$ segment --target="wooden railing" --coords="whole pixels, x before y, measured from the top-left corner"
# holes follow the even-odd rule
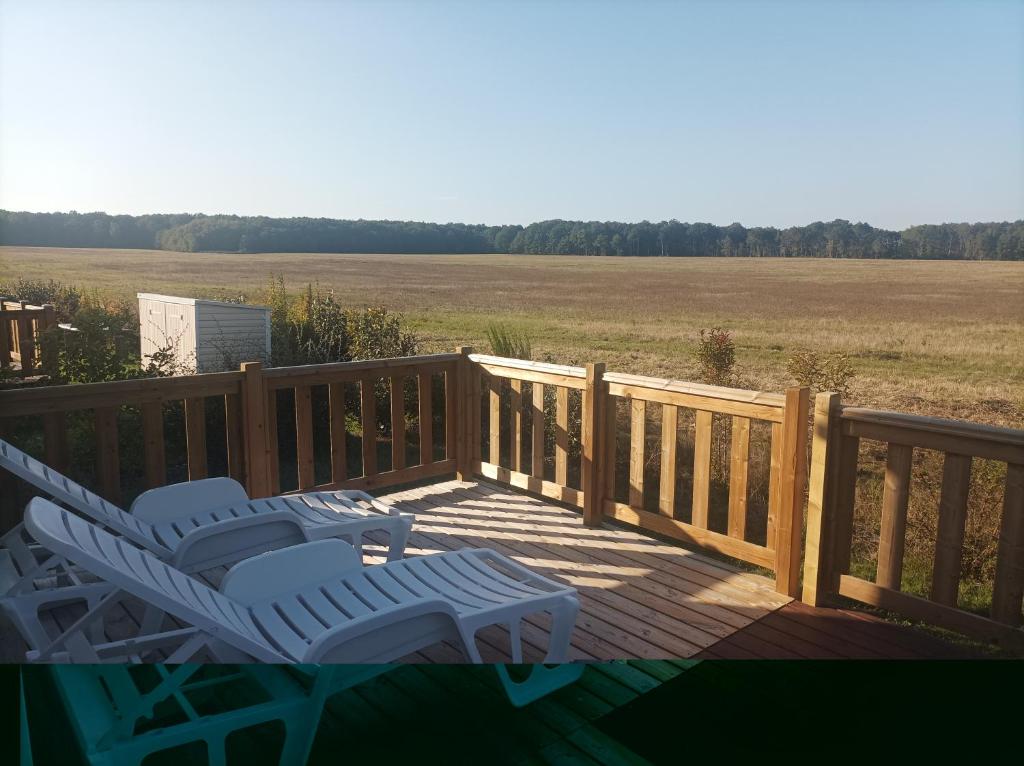
[[[226,474],[244,483],[253,498],[279,493],[281,486],[278,455],[285,436],[278,433],[278,399],[288,390],[294,398],[298,489],[365,488],[401,483],[453,472],[457,415],[453,378],[462,357],[456,353],[363,362],[266,369],[258,362],[244,363],[239,371],[185,376],[0,391],[0,437],[9,437],[18,418],[38,418],[43,436],[43,459],[58,470],[66,471],[69,464],[68,414],[85,411],[94,424],[95,490],[118,504],[123,500],[123,485],[132,478],[123,475],[119,420],[136,417],[141,421],[143,475],[139,484],[145,488],[167,484],[168,459],[164,429],[168,404],[182,403],[188,480],[208,477],[210,448],[226,452]],[[378,423],[375,384],[387,380],[391,393],[402,390],[405,378],[415,379],[418,395],[417,410],[420,439],[418,465],[405,464],[406,397],[391,395],[390,408],[391,464],[380,470],[378,456],[383,441]],[[329,411],[329,481],[315,484],[316,445],[313,436],[313,401],[323,389]],[[358,388],[362,463],[358,473],[349,470],[346,452],[345,386]],[[0,529],[7,530],[19,520],[20,510],[14,503],[13,477],[0,471],[0,501],[3,505]],[[213,406],[223,410],[223,444],[213,444],[207,429]],[[443,383],[443,406],[435,413],[430,393],[435,382]],[[443,443],[436,450],[432,426],[438,419],[443,426]]]
[[[48,304],[41,306],[31,305],[23,301],[0,300],[0,369],[11,369],[20,375],[27,376],[38,370],[41,365],[38,340],[41,333],[57,323],[54,306]]]
[[[816,397],[810,477],[803,600],[812,605],[828,604],[838,595],[979,638],[1024,645],[1024,633],[1020,630],[1024,589],[1024,431],[963,422],[843,406],[837,393],[822,393]],[[988,617],[957,608],[972,465],[975,458],[1006,463],[1006,476],[991,607]],[[930,595],[926,598],[901,591],[913,449],[933,450],[943,454],[944,463]],[[878,540],[877,570],[874,582],[850,574],[850,567],[859,454],[861,440],[885,443],[887,453]]]
[[[152,488],[168,482],[169,466],[193,479],[209,476],[212,467],[243,482],[253,498],[293,490],[384,487],[455,473],[461,480],[482,476],[579,507],[588,526],[611,519],[774,570],[778,591],[797,596],[803,532],[803,497],[807,488],[808,510],[802,598],[816,606],[842,596],[968,633],[1001,640],[1019,637],[1024,589],[1024,431],[845,407],[834,393],[816,397],[809,485],[807,475],[808,389],[771,394],[606,372],[602,363],[576,367],[483,356],[461,347],[456,353],[347,363],[264,369],[260,363],[244,363],[238,372],[0,391],[0,436],[26,432],[23,418],[38,419],[43,442],[40,456],[60,471],[69,466],[69,414],[83,411],[94,429],[95,489],[112,501],[123,500],[124,475],[119,424],[138,417],[142,452],[130,461],[141,468],[134,484]],[[1006,480],[991,615],[983,616],[958,608],[957,596],[972,459],[1005,462]],[[900,591],[912,455],[915,447],[945,453],[931,594],[926,598]],[[875,582],[849,574],[860,440],[888,445]],[[170,406],[184,425],[183,458],[168,457],[165,423]],[[19,519],[9,474],[0,475],[0,502],[7,503],[2,525],[7,529]],[[764,488],[766,513],[754,534],[750,501],[754,485]],[[680,465],[693,489],[688,499],[680,490]],[[755,433],[771,434],[756,444],[769,447],[754,460]],[[693,459],[681,460],[679,435]]]
[[[775,571],[779,592],[798,595],[806,463],[806,442],[809,390],[793,387],[784,396],[607,372],[601,363],[578,367],[530,362],[470,354],[471,365],[468,439],[476,473],[580,507],[588,525],[609,517]],[[771,458],[766,540],[763,544],[750,541],[746,526],[751,422],[757,420],[771,423]],[[723,531],[713,531],[709,523],[714,415],[729,417],[730,434],[728,525]],[[688,522],[675,502],[679,410],[694,410],[693,492]],[[661,405],[660,471],[657,512],[645,509],[648,404]],[[628,403],[628,500],[620,503],[615,498],[618,433],[617,402]],[[570,447],[571,441],[579,441],[579,480],[570,482]],[[545,431],[553,418],[553,456],[545,453]],[[578,418],[570,418],[570,398],[577,390],[581,397]],[[554,390],[554,413],[546,412],[546,388]],[[486,435],[482,426],[483,412],[487,415]],[[481,455],[485,434],[487,453]]]

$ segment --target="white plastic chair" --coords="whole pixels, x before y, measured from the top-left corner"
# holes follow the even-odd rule
[[[441,641],[451,641],[473,662],[482,662],[474,635],[489,624],[509,626],[513,662],[522,663],[520,620],[531,614],[548,612],[553,620],[545,663],[565,663],[578,607],[575,589],[546,579],[490,549],[462,549],[363,567],[355,548],[339,539],[315,541],[265,553],[237,564],[223,577],[220,593],[152,555],[43,499],[32,499],[25,514],[25,528],[46,550],[86,570],[111,588],[94,608],[41,649],[28,652],[27,661],[61,662],[140,661],[155,650],[167,651],[166,663],[181,663],[207,653],[220,662],[257,661],[276,663],[385,663]],[[149,621],[138,638],[98,644],[91,629],[128,593],[186,626],[162,630],[159,622]]]
[[[213,478],[160,487],[140,494],[128,513],[0,439],[0,467],[29,482],[49,496],[187,572],[202,571],[288,545],[335,537],[347,540],[360,552],[363,534],[382,530],[389,534],[388,560],[402,558],[414,517],[386,505],[362,491],[315,492],[251,500],[238,482],[225,478]],[[40,551],[21,523],[0,538],[0,607],[14,622],[31,647],[38,648],[42,630],[38,620],[39,610],[74,601],[84,601],[91,610],[107,589],[84,581],[49,552]]]

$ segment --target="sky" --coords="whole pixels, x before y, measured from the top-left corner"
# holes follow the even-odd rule
[[[188,212],[521,224],[552,218],[631,221],[671,219],[781,227],[842,218],[897,230],[913,224],[1024,219],[1024,0],[953,2],[417,2],[67,2],[0,0],[0,209],[123,213]]]

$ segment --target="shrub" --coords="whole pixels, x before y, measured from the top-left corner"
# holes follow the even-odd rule
[[[791,355],[787,363],[787,371],[800,385],[809,387],[817,391],[835,391],[845,396],[849,391],[850,384],[855,377],[856,373],[848,356],[838,352],[823,354],[809,350],[800,350]]]
[[[522,330],[499,324],[490,324],[487,329],[487,337],[491,347],[492,354],[502,357],[528,360],[532,359],[532,345],[529,336]]]
[[[735,374],[735,346],[730,332],[721,328],[713,328],[709,330],[701,329],[695,356],[699,368],[699,372],[702,382],[713,385],[728,385],[733,382]]]
[[[402,317],[391,313],[384,307],[344,309],[332,292],[324,292],[312,283],[308,284],[301,298],[294,299],[288,295],[282,276],[272,278],[267,300],[271,308],[272,348],[272,364],[279,366],[326,363],[415,355],[418,341],[404,328]]]
[[[20,278],[13,280],[0,282],[0,295],[27,302],[34,305],[53,304],[58,320],[67,323],[78,310],[82,302],[82,293],[77,287],[52,280],[47,281]]]
[[[67,330],[57,327],[50,328],[40,337],[40,348],[45,372],[55,383],[85,383],[118,380],[143,376],[147,373],[140,368],[138,324],[133,315],[122,307],[110,309],[99,306],[90,306],[78,310],[73,318],[74,330]]]

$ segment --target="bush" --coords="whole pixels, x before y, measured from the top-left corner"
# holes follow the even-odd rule
[[[701,380],[705,383],[712,385],[729,385],[734,381],[735,373],[735,346],[730,332],[720,328],[713,328],[709,330],[701,329],[697,348],[695,354]]]
[[[800,385],[809,387],[817,391],[834,391],[844,396],[848,394],[850,384],[857,375],[848,356],[838,352],[823,354],[809,350],[800,350],[791,355],[787,363],[787,371]]]
[[[499,324],[490,324],[487,329],[487,337],[491,347],[492,354],[496,356],[528,360],[532,359],[532,346],[530,338],[524,331]]]
[[[53,327],[44,332],[39,340],[44,372],[56,383],[83,383],[109,381],[140,377],[146,373],[140,368],[138,324],[131,313],[123,309],[109,309],[98,306],[91,306],[77,311],[73,318],[74,330]]]
[[[55,308],[55,312],[59,322],[68,322],[79,309],[82,303],[82,293],[77,287],[52,280],[47,281],[19,278],[15,280],[0,282],[0,295],[27,302],[34,305],[52,304]]]
[[[288,294],[281,276],[272,279],[267,300],[271,307],[272,363],[276,366],[315,364],[416,355],[418,345],[415,337],[404,329],[401,316],[389,313],[385,307],[344,309],[331,292],[324,292],[312,284],[308,284],[302,297],[294,300]]]

